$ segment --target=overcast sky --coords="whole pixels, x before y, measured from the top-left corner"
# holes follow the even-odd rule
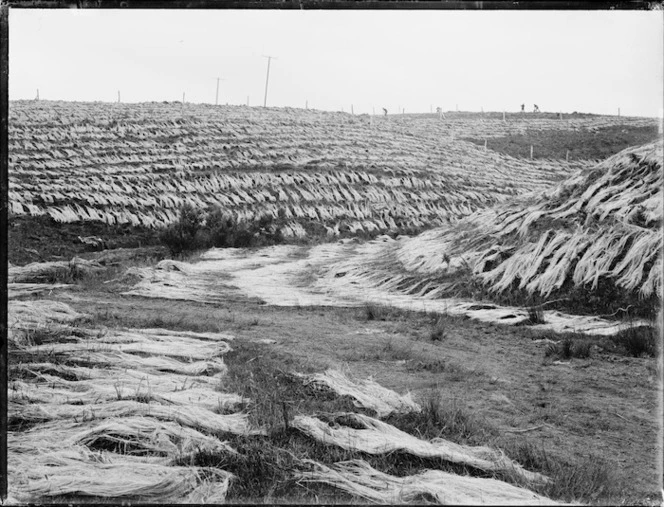
[[[664,11],[438,11],[188,10],[10,10],[10,99],[34,99],[39,88],[40,98],[53,100],[116,101],[120,89],[122,102],[181,100],[184,91],[188,102],[215,103],[216,77],[220,77],[219,103],[263,105],[268,54],[277,57],[271,61],[267,105],[317,108],[368,113],[385,107],[391,112],[426,112],[439,106],[446,110],[516,111],[523,102],[530,111],[536,102],[542,111],[588,112],[644,116],[662,115],[663,80]]]

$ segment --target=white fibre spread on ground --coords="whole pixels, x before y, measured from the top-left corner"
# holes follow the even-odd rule
[[[63,303],[54,301],[11,301],[9,305],[10,340],[13,354],[20,354],[21,360],[13,365],[14,377],[8,387],[8,452],[10,492],[12,497],[23,503],[43,501],[58,495],[99,496],[134,499],[147,497],[156,502],[223,503],[232,473],[215,468],[178,466],[200,450],[228,454],[237,452],[218,437],[222,434],[253,435],[266,433],[263,429],[253,427],[242,407],[252,401],[237,394],[222,391],[222,380],[227,371],[223,356],[232,349],[228,342],[235,337],[222,333],[200,333],[159,329],[87,329],[80,326],[87,317]],[[38,330],[43,331],[38,341],[33,339]]]
[[[170,261],[163,261],[154,268],[143,268],[134,272],[142,278],[126,295],[188,300],[209,303],[222,302],[231,291],[241,291],[245,296],[258,298],[272,306],[331,306],[344,307],[361,306],[369,303],[416,311],[463,316],[496,324],[519,325],[527,322],[529,318],[526,309],[453,298],[436,299],[437,290],[423,290],[419,294],[406,294],[388,280],[374,280],[352,268],[360,263],[367,264],[379,258],[386,244],[394,241],[385,239],[364,243],[350,241],[323,244],[312,247],[289,245],[275,246],[259,249],[212,249],[203,254],[200,261],[192,263],[177,263],[178,267],[174,270]],[[532,329],[604,335],[612,335],[625,328],[625,324],[593,316],[570,315],[555,311],[543,311],[544,324],[533,325]],[[647,321],[633,321],[631,325],[647,325]],[[422,286],[431,289],[433,281]]]

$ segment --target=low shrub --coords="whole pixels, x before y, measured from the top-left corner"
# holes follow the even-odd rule
[[[215,247],[231,247],[242,248],[280,244],[284,242],[280,226],[280,220],[275,220],[272,216],[264,215],[254,222],[241,222],[235,217],[218,208],[213,207],[205,211],[195,209],[190,204],[185,204],[180,209],[180,214],[177,221],[165,228],[159,235],[160,240],[170,251],[173,256],[199,249]]]
[[[568,337],[557,343],[553,343],[548,346],[545,352],[545,357],[557,357],[561,359],[565,359],[578,358],[582,359],[589,358],[592,344],[589,340],[579,341]]]
[[[527,324],[531,325],[542,324],[546,323],[543,315],[543,311],[541,306],[532,306],[527,308],[528,315],[528,319]]]
[[[170,250],[171,254],[177,255],[185,251],[190,251],[198,248],[201,242],[200,231],[204,218],[203,212],[196,209],[190,204],[184,204],[180,207],[178,220],[162,231],[159,236],[160,241]]]
[[[446,332],[446,323],[444,318],[440,316],[435,322],[432,328],[429,333],[429,339],[432,341],[443,341],[447,337]]]
[[[364,308],[366,320],[385,320],[387,312],[385,308],[379,305],[371,303],[366,303]]]
[[[655,327],[647,326],[632,326],[622,331],[611,337],[611,341],[616,345],[624,349],[630,355],[634,357],[639,357],[644,356],[651,357],[655,357],[657,353],[659,337]]]

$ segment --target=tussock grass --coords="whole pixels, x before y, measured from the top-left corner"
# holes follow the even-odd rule
[[[383,306],[371,303],[367,303],[364,307],[365,317],[367,321],[378,320],[385,321],[389,313],[387,308]]]
[[[610,463],[595,456],[583,458],[571,462],[563,458],[552,455],[542,448],[527,441],[514,441],[503,448],[508,455],[529,470],[537,471],[549,477],[552,481],[548,484],[534,485],[531,489],[540,494],[556,499],[570,502],[581,501],[602,504],[607,498],[619,496],[621,485],[617,482]],[[515,478],[516,483],[520,480]]]
[[[444,398],[437,392],[432,392],[428,398],[421,403],[423,410],[419,413],[396,414],[390,416],[385,421],[421,439],[445,438],[461,444],[478,445],[485,444],[487,440],[498,435],[498,431],[486,421],[479,418],[465,407],[461,401],[455,398],[449,399]]]
[[[429,337],[430,341],[444,341],[447,337],[447,332],[446,319],[443,317],[439,317],[435,322],[432,327],[429,333]]]
[[[582,359],[589,358],[592,345],[592,342],[586,340],[578,342],[568,337],[559,342],[548,345],[545,352],[545,357],[555,357],[563,359],[579,358]]]
[[[631,326],[615,335],[610,338],[615,345],[621,348],[629,355],[636,357],[656,357],[658,350],[660,350],[660,337],[655,326]]]
[[[541,306],[531,306],[527,308],[528,318],[527,324],[531,325],[542,324],[546,323],[546,320],[544,318],[543,310]]]

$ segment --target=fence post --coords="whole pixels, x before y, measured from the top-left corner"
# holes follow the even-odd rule
[[[354,108],[352,103],[351,106],[351,114],[354,115]]]
[[[532,161],[533,157],[533,145],[531,145],[530,152],[530,158]]]
[[[484,148],[486,151],[487,147],[487,139],[485,139]]]
[[[570,161],[569,160],[569,150],[567,150],[566,155],[566,162]]]
[[[505,123],[506,119],[506,114],[504,110],[503,115],[503,120]]]

